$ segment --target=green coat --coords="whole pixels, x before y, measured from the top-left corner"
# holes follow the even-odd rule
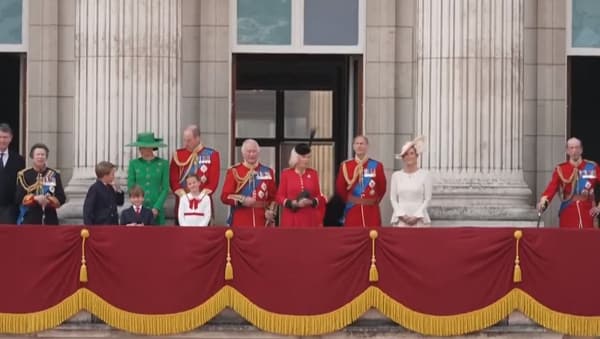
[[[144,191],[144,206],[151,209],[154,208],[158,210],[159,214],[155,220],[155,224],[160,225],[164,225],[165,221],[164,204],[169,192],[169,164],[167,160],[156,157],[153,160],[147,161],[142,158],[132,159],[129,164],[128,173],[128,180],[127,185],[129,190],[134,185],[140,186]]]

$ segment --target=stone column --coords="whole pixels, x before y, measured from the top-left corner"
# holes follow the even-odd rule
[[[535,214],[529,203],[531,192],[525,183],[522,164],[523,134],[524,61],[523,56],[523,0],[419,0],[417,11],[418,24],[417,41],[417,64],[416,133],[427,137],[428,147],[422,158],[422,166],[430,170],[436,179],[431,215],[434,219],[467,221],[475,220],[474,224],[487,220],[496,225],[501,219],[511,222],[535,219]]]
[[[103,160],[111,161],[119,166],[118,176],[125,177],[128,161],[137,155],[137,149],[124,146],[135,140],[137,132],[151,131],[163,138],[170,147],[160,150],[159,156],[168,159],[179,140],[180,103],[181,11],[181,0],[76,0],[75,39],[75,117],[74,122],[75,148],[73,177],[66,188],[70,203],[61,209],[61,217],[76,220],[82,216],[81,204],[86,191],[95,178],[93,169],[96,163]]]

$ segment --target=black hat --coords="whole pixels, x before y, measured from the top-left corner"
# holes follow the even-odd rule
[[[310,146],[306,143],[298,143],[294,148],[295,152],[300,155],[306,155],[310,153],[311,151],[311,150]]]

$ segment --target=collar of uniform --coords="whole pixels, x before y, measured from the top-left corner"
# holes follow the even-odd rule
[[[366,153],[362,160],[357,156],[354,157],[354,160],[358,163],[363,163],[367,161],[368,159],[368,155],[367,157]]]
[[[254,170],[259,167],[259,163],[258,162],[253,165],[251,165],[245,161],[244,162],[243,160],[242,165],[245,167],[251,170]]]

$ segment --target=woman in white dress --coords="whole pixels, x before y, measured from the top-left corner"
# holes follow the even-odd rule
[[[427,171],[419,168],[418,163],[418,157],[422,153],[423,143],[423,136],[404,144],[399,155],[396,157],[403,160],[403,169],[393,173],[391,180],[390,198],[393,209],[393,214],[391,220],[392,225],[402,227],[421,227],[428,226],[431,222],[427,209],[432,197],[432,186],[431,179]]]

